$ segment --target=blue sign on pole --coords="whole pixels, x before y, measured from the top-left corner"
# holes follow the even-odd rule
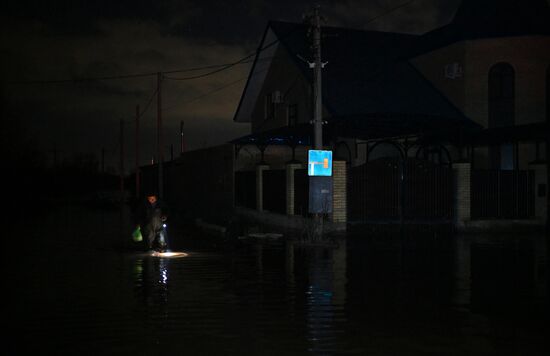
[[[308,150],[308,176],[332,176],[332,151],[322,150]]]

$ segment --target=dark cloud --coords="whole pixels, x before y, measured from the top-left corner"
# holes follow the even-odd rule
[[[144,163],[156,150],[156,76],[147,76],[127,79],[36,85],[5,85],[10,82],[114,76],[192,68],[235,61],[253,52],[258,45],[268,20],[302,21],[302,16],[319,3],[327,25],[400,32],[425,32],[450,20],[460,0],[416,0],[389,15],[373,21],[368,20],[408,1],[404,0],[293,1],[289,0],[272,1],[242,0],[238,1],[168,0],[159,1],[127,0],[77,0],[30,2],[25,0],[6,4],[1,15],[1,74],[4,79],[3,98],[14,115],[27,123],[30,131],[35,132],[46,148],[56,144],[61,152],[98,152],[107,147],[114,163],[117,159],[119,120],[127,121],[126,139],[128,146],[126,153],[130,159],[133,153],[133,123],[136,105],[148,109],[142,118],[142,152]],[[248,132],[248,126],[231,122],[245,82],[238,79],[247,77],[250,63],[199,80],[181,81],[165,81],[163,85],[163,117],[166,142],[179,146],[179,122],[184,119],[189,149],[222,143]],[[173,77],[186,76],[190,73],[173,73]]]

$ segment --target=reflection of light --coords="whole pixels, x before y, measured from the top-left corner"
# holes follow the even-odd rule
[[[166,268],[166,266],[162,266],[161,273],[161,283],[166,284],[168,280],[168,272]]]
[[[183,252],[170,251],[166,252],[159,252],[155,251],[151,253],[151,256],[157,257],[168,258],[177,258],[184,257],[188,256],[188,254]]]

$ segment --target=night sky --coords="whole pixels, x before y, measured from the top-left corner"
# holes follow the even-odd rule
[[[319,3],[326,25],[361,29],[413,33],[423,33],[450,22],[460,0],[448,0],[296,1],[206,1],[202,0],[180,1],[165,0],[161,1],[99,1],[69,0],[35,2],[13,1],[3,7],[1,18],[2,97],[3,115],[22,137],[21,142],[43,152],[45,159],[51,160],[54,146],[60,160],[84,152],[98,155],[105,149],[106,164],[118,170],[119,140],[119,121],[125,120],[125,153],[127,170],[132,171],[134,159],[134,123],[136,104],[145,112],[141,119],[141,160],[144,165],[156,152],[156,75],[149,75],[161,71],[179,71],[167,75],[176,79],[208,73],[213,69],[184,71],[190,69],[235,62],[253,53],[258,46],[268,20],[301,22],[303,15]],[[250,126],[232,120],[251,65],[248,61],[215,74],[192,80],[165,80],[162,87],[165,157],[169,157],[169,145],[173,143],[175,152],[179,153],[179,121],[185,121],[186,149],[195,149],[219,144],[248,133]],[[84,79],[121,77],[133,76],[129,78],[90,80]]]

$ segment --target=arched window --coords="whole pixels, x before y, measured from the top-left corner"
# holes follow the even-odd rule
[[[493,128],[498,127],[513,126],[515,122],[515,73],[513,67],[507,63],[499,63],[492,66],[489,72],[488,85],[488,127]],[[501,145],[491,147],[489,151],[489,159],[491,168],[496,169],[503,169],[507,170],[514,169],[514,146],[510,143],[506,143]]]

